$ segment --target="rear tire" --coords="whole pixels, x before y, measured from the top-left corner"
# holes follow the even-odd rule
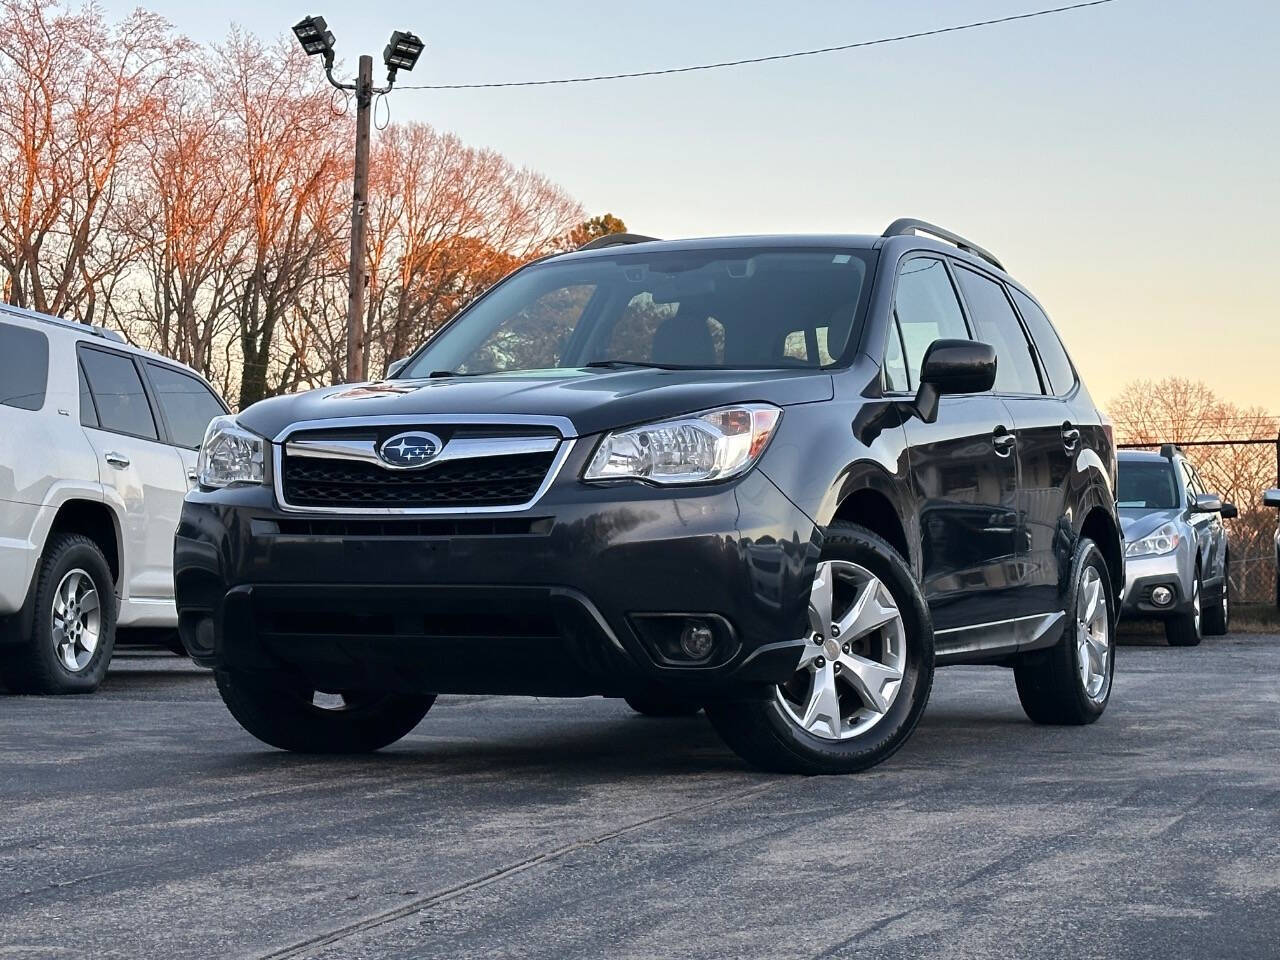
[[[644,716],[654,718],[673,718],[694,716],[702,709],[700,704],[690,701],[656,695],[627,696],[624,701],[636,712]]]
[[[10,692],[32,694],[78,694],[95,692],[106,674],[114,646],[117,605],[112,573],[97,543],[80,534],[58,534],[49,539],[38,571],[32,601],[34,605],[31,634],[21,645],[8,651],[3,662],[4,681]]]
[[[318,754],[349,754],[374,752],[397,741],[414,729],[435,702],[435,695],[409,695],[389,693],[344,693],[340,702],[330,706],[322,705],[333,698],[281,677],[235,673],[220,670],[215,673],[217,688],[228,709],[245,730],[266,744],[288,751]]]
[[[1201,608],[1202,598],[1201,576],[1199,567],[1197,567],[1193,584],[1192,609],[1186,613],[1173,616],[1165,620],[1165,628],[1166,638],[1170,646],[1183,647],[1199,646],[1203,637]]]
[[[1015,680],[1020,701],[1027,716],[1035,723],[1054,725],[1082,725],[1094,722],[1101,716],[1109,700],[1114,675],[1116,606],[1106,562],[1093,540],[1081,538],[1072,567],[1071,588],[1066,599],[1067,620],[1062,637],[1053,647],[1020,655],[1015,664]]]
[[[810,775],[855,773],[883,762],[907,742],[927,704],[934,674],[933,623],[919,587],[905,561],[887,541],[858,525],[840,522],[831,524],[810,598],[810,626],[794,678],[776,688],[772,697],[761,701],[708,703],[705,711],[718,733],[737,754],[753,766],[767,771]]]

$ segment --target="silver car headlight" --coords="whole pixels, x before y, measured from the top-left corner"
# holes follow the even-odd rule
[[[258,484],[264,483],[266,440],[242,428],[232,416],[219,416],[210,422],[200,449],[197,472],[199,482],[202,486],[219,488],[239,483]]]
[[[760,457],[776,429],[782,410],[767,404],[743,404],[612,432],[604,437],[583,476],[588,481],[635,479],[663,485],[700,483],[728,479],[747,472]]]
[[[1174,523],[1167,523],[1144,538],[1127,543],[1125,550],[1126,557],[1133,558],[1139,557],[1164,555],[1172,552],[1179,546],[1182,538]]]

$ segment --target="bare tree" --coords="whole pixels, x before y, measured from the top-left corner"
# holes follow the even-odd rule
[[[6,0],[0,11],[0,153],[8,172],[0,192],[0,264],[7,274],[6,293],[10,302],[54,314],[71,314],[88,321],[95,317],[98,286],[122,270],[138,250],[107,230],[131,163],[139,158],[142,139],[173,75],[173,67],[190,46],[174,36],[163,18],[139,10],[111,29],[94,7],[68,13],[61,5],[28,0]]]

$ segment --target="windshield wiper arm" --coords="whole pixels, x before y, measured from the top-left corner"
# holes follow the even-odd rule
[[[589,362],[581,366],[585,368],[595,368],[616,369],[629,367],[659,369],[667,370],[688,369],[681,365],[620,359],[607,359]]]

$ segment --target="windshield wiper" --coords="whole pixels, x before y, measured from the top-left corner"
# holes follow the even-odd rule
[[[631,367],[669,370],[690,369],[694,368],[685,365],[618,359],[607,359],[589,362],[581,366],[585,368],[594,368],[617,369]]]

